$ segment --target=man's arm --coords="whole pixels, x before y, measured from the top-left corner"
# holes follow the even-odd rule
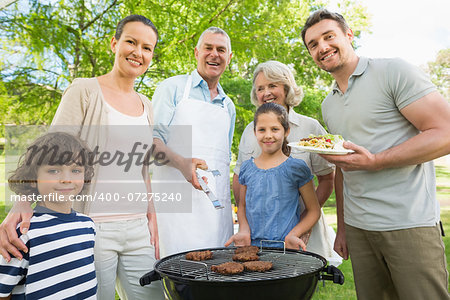
[[[201,190],[201,187],[198,181],[195,173],[197,168],[203,169],[207,169],[208,167],[205,161],[201,159],[195,158],[185,158],[178,154],[172,151],[163,141],[158,138],[154,138],[153,141],[155,147],[154,149],[154,153],[165,153],[165,160],[168,161],[168,165],[173,167],[177,169],[181,172],[188,182],[192,184],[194,188]]]
[[[188,182],[192,184],[194,188],[202,190],[198,181],[195,172],[197,168],[206,169],[207,167],[206,162],[203,160],[195,158],[186,158],[174,152],[165,144],[168,132],[167,131],[176,110],[177,99],[181,99],[180,97],[184,90],[180,90],[179,85],[184,86],[185,82],[177,76],[177,77],[166,79],[158,86],[153,95],[152,100],[154,114],[155,118],[154,123],[154,136],[153,141],[155,154],[161,153],[165,153],[165,161],[168,160],[168,164],[181,172]]]
[[[432,160],[450,153],[450,104],[437,92],[432,92],[410,104],[400,110],[401,114],[421,132],[417,135],[394,147],[376,154],[373,154],[363,147],[347,142],[344,143],[344,147],[355,151],[355,153],[341,156],[329,155],[320,155],[324,158],[346,171],[359,170],[377,170],[418,164]]]
[[[343,176],[340,168],[336,168],[335,185],[336,204],[337,222],[337,231],[334,246],[334,250],[342,257],[346,260],[348,257],[348,251],[345,233],[344,213],[343,206]]]

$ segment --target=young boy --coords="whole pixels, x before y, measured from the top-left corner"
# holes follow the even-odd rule
[[[36,200],[36,205],[29,229],[26,233],[20,236],[19,229],[18,234],[29,250],[21,260],[14,258],[9,262],[1,257],[0,264],[0,296],[15,299],[96,299],[97,283],[95,272],[93,247],[95,239],[95,229],[93,221],[88,217],[71,210],[72,201],[78,199],[86,189],[93,175],[93,167],[89,166],[87,156],[89,151],[87,147],[82,141],[67,133],[56,132],[46,134],[33,142],[22,157],[18,167],[8,179],[10,189],[20,196],[22,201]]]

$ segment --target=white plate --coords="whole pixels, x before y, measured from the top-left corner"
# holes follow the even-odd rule
[[[355,150],[345,149],[324,149],[308,146],[299,146],[297,142],[293,142],[288,144],[288,146],[289,146],[296,149],[307,152],[322,154],[339,155],[344,155],[355,152],[353,151]]]

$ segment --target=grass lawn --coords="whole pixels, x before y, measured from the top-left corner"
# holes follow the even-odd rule
[[[343,273],[345,277],[345,282],[342,286],[325,280],[325,285],[320,281],[317,287],[317,290],[312,299],[317,300],[334,299],[343,299],[347,300],[356,299],[356,295],[355,291],[350,259],[342,263],[339,268]],[[441,204],[441,219],[444,226],[444,230],[447,234],[447,236],[443,238],[446,248],[447,264],[450,264],[450,206],[450,166],[442,166],[436,166],[437,186],[437,196]],[[5,216],[5,205],[4,201],[5,193],[5,156],[0,154],[0,222]],[[335,199],[333,194],[327,202],[323,212],[332,220],[335,215]],[[331,221],[330,224],[336,231],[336,226],[335,222]],[[117,295],[115,299],[119,299]]]

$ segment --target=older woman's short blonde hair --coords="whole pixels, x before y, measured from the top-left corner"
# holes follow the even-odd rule
[[[296,106],[300,104],[303,98],[303,92],[302,88],[297,85],[295,81],[293,71],[286,65],[280,62],[271,60],[260,64],[256,67],[253,76],[253,84],[251,94],[251,100],[253,104],[257,107],[259,106],[256,94],[255,80],[259,73],[263,72],[266,78],[270,81],[283,84],[285,89],[286,95],[285,103],[287,107],[292,107]]]

